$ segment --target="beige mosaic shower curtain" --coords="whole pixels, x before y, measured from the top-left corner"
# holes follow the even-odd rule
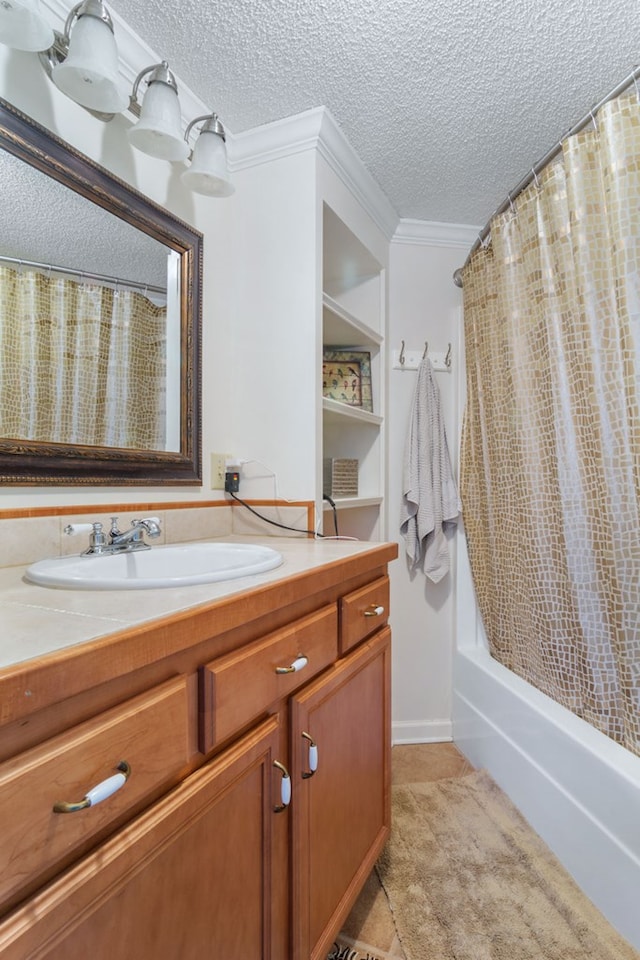
[[[517,199],[514,208],[492,221],[490,243],[475,250],[463,272],[468,401],[463,429],[461,484],[464,520],[475,586],[492,654],[496,659],[633,752],[640,754],[640,522],[639,511],[640,417],[640,108],[635,94],[606,103],[589,127],[567,141],[562,152]]]
[[[138,292],[74,280],[29,269],[0,265],[0,436],[43,441],[128,448],[165,449],[165,372],[166,310],[153,304]]]

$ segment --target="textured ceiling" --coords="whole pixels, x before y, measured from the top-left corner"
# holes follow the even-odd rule
[[[73,269],[77,273],[94,273],[166,288],[168,248],[97,205],[72,192],[65,186],[7,152],[0,150],[0,182],[3,186],[0,208],[0,255]]]
[[[640,9],[638,0],[318,0],[111,0],[107,4],[127,21],[234,133],[319,106],[327,107],[401,218],[482,224],[526,172],[563,134],[640,62]]]

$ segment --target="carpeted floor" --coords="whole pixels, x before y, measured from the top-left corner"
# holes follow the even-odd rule
[[[545,960],[638,960],[640,955],[610,927],[486,772],[471,772],[468,766],[445,779],[428,782],[396,784],[393,788],[392,837],[330,955],[331,960]]]

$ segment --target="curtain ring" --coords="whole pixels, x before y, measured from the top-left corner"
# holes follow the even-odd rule
[[[599,131],[595,116],[593,112],[594,111],[589,111],[589,115],[591,119],[593,127],[594,132],[597,136],[599,135]]]
[[[532,174],[533,180],[535,184],[536,189],[539,190],[540,188],[540,182],[538,178],[537,173],[534,166],[534,168],[532,168]]]
[[[424,351],[422,357],[423,360],[427,358],[428,352],[428,341],[425,341]]]
[[[634,74],[633,80],[636,92],[636,96],[639,101],[640,101],[640,89],[638,85],[638,76]]]
[[[405,349],[405,342],[403,339],[401,342],[401,348],[399,358],[399,363],[404,366],[405,361],[405,357],[404,353]]]
[[[510,193],[506,196],[508,196],[509,205],[510,207],[510,211],[512,219],[516,219],[517,217],[517,213]]]

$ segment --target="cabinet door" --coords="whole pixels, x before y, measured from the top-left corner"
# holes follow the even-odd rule
[[[296,695],[292,702],[292,763],[293,797],[291,810],[293,837],[293,960],[318,960],[325,957],[335,936],[353,904],[387,839],[390,823],[390,634],[388,626]]]
[[[287,881],[272,865],[271,838],[275,803],[280,797],[280,772],[272,766],[279,740],[278,718],[271,718],[190,778],[159,803],[0,924],[0,955],[6,960],[65,960],[87,956],[95,960],[197,960],[217,958],[264,960],[271,957],[271,901],[274,885]]]

